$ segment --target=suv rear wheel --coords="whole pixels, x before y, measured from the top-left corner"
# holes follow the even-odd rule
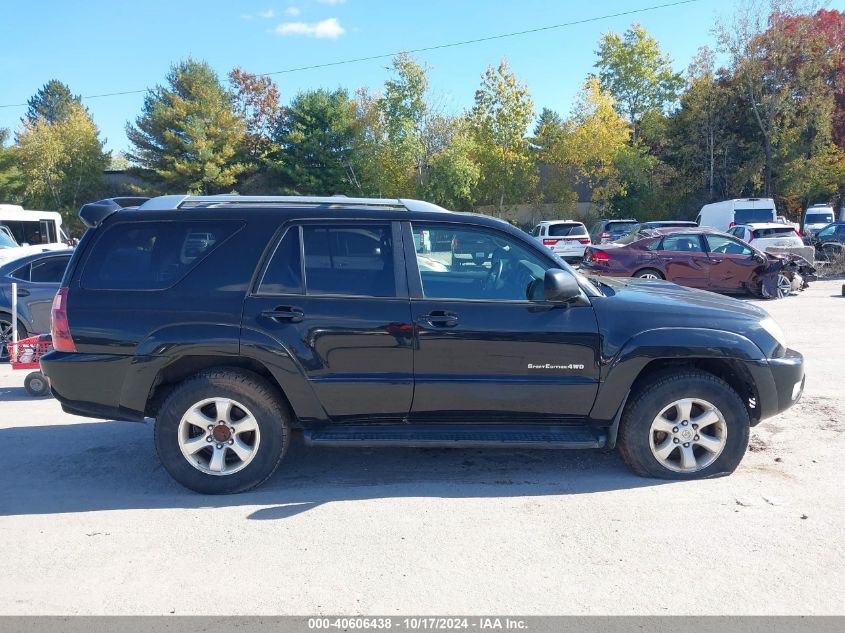
[[[165,469],[183,486],[203,494],[223,494],[241,492],[259,485],[271,476],[285,454],[289,441],[288,413],[276,391],[266,380],[251,372],[233,369],[215,369],[202,372],[180,384],[167,398],[160,409],[155,428],[155,442],[158,455]]]
[[[618,446],[622,457],[633,471],[640,475],[669,479],[690,479],[703,478],[730,473],[737,467],[746,451],[750,430],[750,422],[747,410],[739,396],[729,385],[712,374],[695,370],[656,374],[636,393],[626,407],[620,426]]]

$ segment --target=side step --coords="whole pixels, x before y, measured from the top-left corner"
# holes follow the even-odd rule
[[[322,446],[396,447],[480,448],[511,447],[543,449],[577,449],[602,448],[606,442],[605,434],[593,431],[585,425],[511,425],[429,424],[423,425],[406,424],[402,425],[334,425],[316,430],[305,430],[304,437],[307,444]]]

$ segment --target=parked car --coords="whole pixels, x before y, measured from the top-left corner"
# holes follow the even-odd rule
[[[0,361],[5,362],[9,355],[8,345],[12,338],[12,282],[17,283],[18,307],[18,338],[22,339],[31,335],[48,333],[50,329],[50,316],[51,306],[72,252],[67,249],[63,251],[50,251],[27,256],[0,264]]]
[[[494,217],[449,212],[418,201],[284,197],[165,196],[130,210],[115,210],[108,202],[85,205],[79,214],[89,228],[75,252],[53,306],[52,350],[40,363],[64,411],[92,418],[155,419],[155,445],[164,468],[184,486],[203,493],[229,493],[249,489],[268,479],[285,455],[292,429],[301,429],[307,444],[329,446],[367,446],[596,448],[616,446],[634,471],[653,478],[688,479],[732,472],[746,451],[751,426],[793,405],[804,387],[803,357],[789,348],[781,330],[766,312],[754,305],[673,285],[610,279],[590,281],[523,232]],[[492,245],[480,264],[426,270],[419,267],[413,234],[448,229],[459,243]],[[371,236],[379,243],[334,258],[334,245],[348,242],[350,230]],[[196,232],[214,237],[186,258],[185,246]]]
[[[731,228],[727,233],[735,236],[762,251],[767,251],[769,247],[794,248],[801,248],[805,246],[804,241],[796,231],[790,226],[779,223],[753,223],[744,225],[738,225]]]
[[[805,210],[803,218],[803,235],[810,238],[823,228],[835,221],[835,214],[832,206],[825,204],[815,204]]]
[[[735,225],[777,221],[777,213],[773,198],[743,198],[711,203],[703,206],[697,217],[696,222],[698,226],[711,228],[720,231],[727,231]]]
[[[816,234],[809,239],[810,243],[815,249],[816,259],[823,261],[832,261],[840,259],[845,255],[845,221],[836,221],[819,230]]]
[[[584,224],[578,221],[566,220],[542,221],[535,226],[531,233],[540,243],[549,248],[556,254],[568,262],[579,261],[583,258],[584,251],[587,245],[591,244],[591,240]]]
[[[426,231],[419,234],[415,234],[414,238],[415,242],[415,248],[417,252],[422,253],[427,253],[431,252],[432,248],[432,243],[430,233]]]
[[[452,261],[454,266],[468,265],[479,266],[490,259],[495,246],[486,234],[479,234],[457,235],[453,233],[451,243],[451,251]]]
[[[618,220],[606,219],[602,219],[595,223],[589,231],[592,243],[597,244],[612,242],[628,233],[634,229],[638,223],[636,219],[622,219]]]
[[[607,276],[668,280],[684,286],[728,293],[751,293],[768,298],[783,297],[804,286],[805,279],[813,272],[802,259],[792,256],[770,256],[733,236],[707,229],[684,229],[671,228],[654,230],[648,233],[632,234],[614,244],[588,247],[581,269]],[[792,286],[797,274],[800,281],[796,286]]]

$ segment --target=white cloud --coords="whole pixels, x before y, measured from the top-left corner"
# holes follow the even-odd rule
[[[336,39],[346,32],[336,17],[327,19],[315,23],[295,22],[287,22],[278,25],[275,30],[276,33],[284,36],[289,35],[300,35],[322,39]]]
[[[259,15],[263,18],[268,19],[274,17],[275,13],[273,9],[268,9],[268,10],[260,12],[259,11]]]
[[[336,6],[345,3],[345,0],[317,0],[319,3]]]
[[[241,14],[240,17],[244,20],[252,20],[253,18],[253,16],[249,14]]]
[[[284,12],[286,15],[295,17],[301,14],[301,9],[297,7],[293,6],[292,7],[288,7]]]

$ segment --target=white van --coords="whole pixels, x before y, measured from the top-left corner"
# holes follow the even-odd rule
[[[813,236],[820,230],[829,224],[835,221],[835,214],[832,206],[825,204],[815,204],[806,209],[803,218],[803,235],[808,236]]]
[[[4,248],[0,248],[0,262],[47,250],[62,250],[68,248],[68,239],[61,227],[62,219],[60,213],[48,211],[24,210],[20,205],[0,204],[0,227],[4,227],[3,232],[12,237],[17,244],[13,247],[8,245],[9,240],[4,240]]]
[[[712,228],[725,232],[733,226],[754,223],[773,223],[777,221],[777,213],[773,198],[746,198],[744,199],[736,199],[708,204],[703,206],[696,220],[699,226]]]

